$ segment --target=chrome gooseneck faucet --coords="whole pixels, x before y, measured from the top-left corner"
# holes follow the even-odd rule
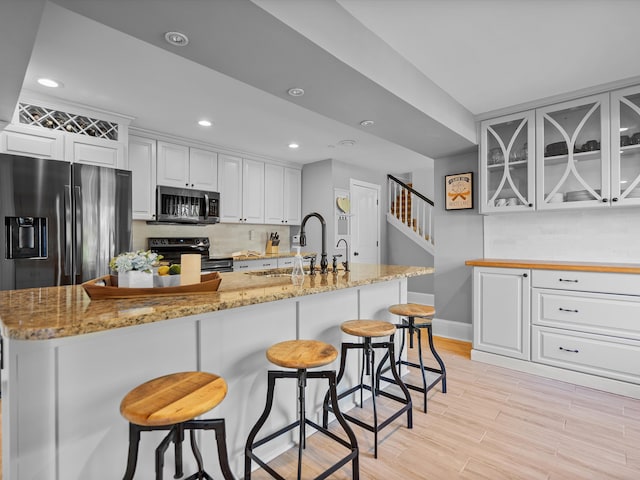
[[[345,269],[345,272],[349,272],[349,246],[347,242],[344,238],[340,238],[336,245],[336,249],[341,244],[339,243],[344,242],[346,250],[346,261],[342,263]]]
[[[306,215],[303,220],[300,229],[299,236],[300,234],[299,243],[302,246],[306,246],[305,226],[309,218],[314,217],[318,218],[321,224],[322,232],[322,248],[320,265],[321,269],[319,273],[324,274],[328,273],[328,266],[326,246],[326,223],[322,215],[316,212],[313,212]]]

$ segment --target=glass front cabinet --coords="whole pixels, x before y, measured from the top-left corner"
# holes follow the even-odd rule
[[[562,209],[588,206],[607,206],[610,201],[609,181],[610,159],[608,119],[609,105],[609,94],[602,94],[537,109],[536,114],[536,158],[537,206],[538,210],[549,209]]]
[[[621,204],[640,205],[640,86],[637,86],[617,91],[611,93],[611,189],[612,201]]]
[[[481,173],[481,188],[480,213],[488,213],[524,210],[532,210],[534,206],[534,135],[535,122],[534,111],[530,111],[481,122],[481,150],[480,155]]]
[[[602,208],[621,205],[640,205],[640,85],[607,93],[595,95],[481,122],[480,131],[481,213],[487,213],[584,208]]]

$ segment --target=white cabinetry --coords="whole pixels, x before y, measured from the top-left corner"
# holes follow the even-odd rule
[[[124,152],[124,147],[122,143],[100,138],[84,137],[80,135],[73,134],[65,135],[65,147],[66,159],[73,163],[80,163],[94,165],[104,167],[119,168],[123,169],[127,167]]]
[[[217,191],[217,153],[181,145],[160,141],[158,143],[157,184],[181,188],[193,188],[202,190]]]
[[[270,224],[300,224],[301,220],[301,170],[269,164],[265,164],[265,223]]]
[[[535,111],[530,111],[481,122],[481,143],[480,158],[481,188],[480,213],[526,210],[531,210],[535,205]]]
[[[252,271],[278,268],[278,262],[277,258],[262,258],[264,259],[246,260],[242,260],[234,261],[234,271]]]
[[[496,213],[516,211],[591,208],[624,205],[640,205],[640,85],[542,107],[534,110],[483,121],[480,126],[480,209],[481,213]]]
[[[0,134],[0,153],[4,153],[25,156],[31,156],[40,158],[64,160],[64,140],[62,132],[50,130],[40,127],[34,127],[18,125],[9,125]]]
[[[230,223],[264,223],[264,178],[265,166],[264,162],[220,154],[218,162],[218,172],[221,209],[220,221]]]
[[[530,347],[530,271],[522,269],[474,267],[473,288],[473,349],[498,354],[529,361]]]
[[[156,168],[156,140],[130,135],[128,152],[129,158],[129,166],[132,172],[132,218],[135,220],[155,220]]]
[[[611,273],[548,271],[534,271],[532,279],[532,361],[539,363],[634,383],[640,384],[640,330],[640,277],[636,275]]]

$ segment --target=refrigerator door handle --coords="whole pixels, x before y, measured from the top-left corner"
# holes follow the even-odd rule
[[[71,276],[72,260],[73,248],[71,238],[72,240],[72,206],[71,189],[70,185],[65,185],[64,204],[65,224],[64,222],[65,236],[65,241],[64,272],[65,276]]]
[[[206,220],[209,216],[210,212],[209,211],[209,197],[207,193],[205,193],[204,196],[205,209],[204,212],[204,219]]]
[[[82,275],[82,266],[79,260],[82,254],[83,231],[82,230],[82,205],[81,190],[80,186],[76,185],[74,186],[75,198],[75,235],[74,258],[74,276]]]

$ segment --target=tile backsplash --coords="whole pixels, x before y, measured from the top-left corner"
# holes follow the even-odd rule
[[[484,256],[489,258],[609,262],[632,263],[640,263],[640,209],[636,207],[582,210],[541,212],[484,216]]]
[[[133,236],[133,249],[147,249],[147,237],[208,237],[211,243],[210,254],[214,256],[227,256],[234,252],[242,250],[253,250],[264,253],[270,232],[278,232],[281,240],[279,247],[282,252],[290,251],[290,229],[296,231],[292,234],[296,234],[300,227],[292,227],[275,225],[241,224],[220,224],[199,226],[181,225],[150,225],[143,221],[134,221],[132,226]]]

